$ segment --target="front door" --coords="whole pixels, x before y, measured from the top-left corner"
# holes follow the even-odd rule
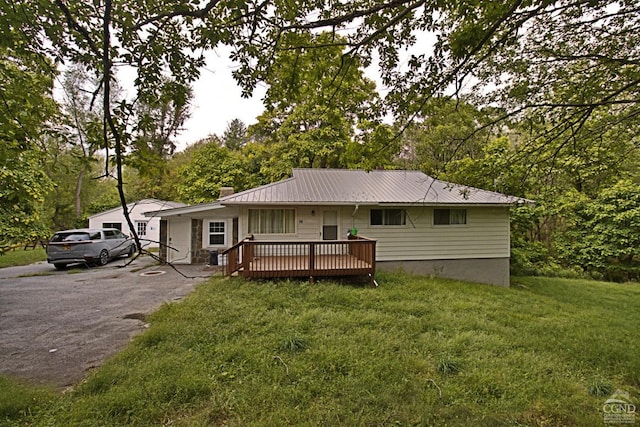
[[[322,240],[338,240],[338,212],[335,210],[323,210],[322,235]]]
[[[168,262],[176,264],[190,264],[191,262],[190,244],[191,236],[191,220],[188,218],[177,218],[169,220],[168,224],[168,240],[169,248],[167,248],[167,256]]]

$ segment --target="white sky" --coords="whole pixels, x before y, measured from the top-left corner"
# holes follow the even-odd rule
[[[229,48],[219,48],[214,52],[206,54],[207,66],[201,70],[200,78],[193,84],[193,90],[194,98],[192,103],[191,116],[184,125],[184,129],[177,138],[179,150],[212,134],[222,135],[230,121],[237,118],[243,121],[247,126],[256,122],[256,118],[264,111],[262,100],[266,92],[266,86],[257,86],[252,98],[246,99],[241,97],[242,91],[231,75],[234,65],[229,58]]]

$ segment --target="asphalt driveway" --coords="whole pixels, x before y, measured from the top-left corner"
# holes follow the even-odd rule
[[[214,272],[203,265],[178,266],[180,274],[168,266],[158,266],[148,257],[141,257],[125,268],[123,260],[115,260],[103,267],[93,268],[81,267],[67,271],[56,271],[52,265],[46,263],[0,269],[0,374],[33,382],[63,388],[76,384],[93,368],[121,349],[136,335],[148,327],[145,316],[159,308],[163,303],[179,301]]]

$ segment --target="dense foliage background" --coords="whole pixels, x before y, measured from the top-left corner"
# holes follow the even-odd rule
[[[377,168],[414,168],[441,179],[534,199],[537,204],[513,209],[513,268],[515,273],[592,276],[621,281],[640,278],[640,6],[630,1],[583,2],[579,0],[482,2],[372,1],[265,1],[261,2],[172,0],[161,2],[55,0],[51,1],[2,0],[0,24],[0,242],[1,248],[48,235],[52,230],[84,224],[87,215],[147,196],[193,203],[215,200],[222,185],[241,190],[289,176],[292,167]],[[191,86],[204,62],[204,52],[222,44],[232,47],[236,79],[248,95],[259,81],[268,86],[264,112],[252,126],[233,120],[223,135],[213,135],[176,153],[176,138],[190,114]],[[134,93],[120,89],[117,77],[120,66],[136,71]],[[378,71],[378,82],[365,77],[365,66]]]

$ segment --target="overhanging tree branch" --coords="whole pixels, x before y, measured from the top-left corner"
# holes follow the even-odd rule
[[[204,19],[221,0],[211,0],[201,9],[191,10],[187,9],[168,12],[163,13],[150,17],[139,22],[130,29],[137,32],[145,26],[162,20],[175,18],[178,17],[187,17],[191,18]]]
[[[67,21],[69,27],[77,32],[81,35],[83,40],[87,43],[90,48],[91,52],[101,59],[102,54],[99,47],[94,41],[91,36],[88,30],[78,23],[72,14],[70,10],[62,0],[55,0],[55,3],[60,9],[63,13]]]

